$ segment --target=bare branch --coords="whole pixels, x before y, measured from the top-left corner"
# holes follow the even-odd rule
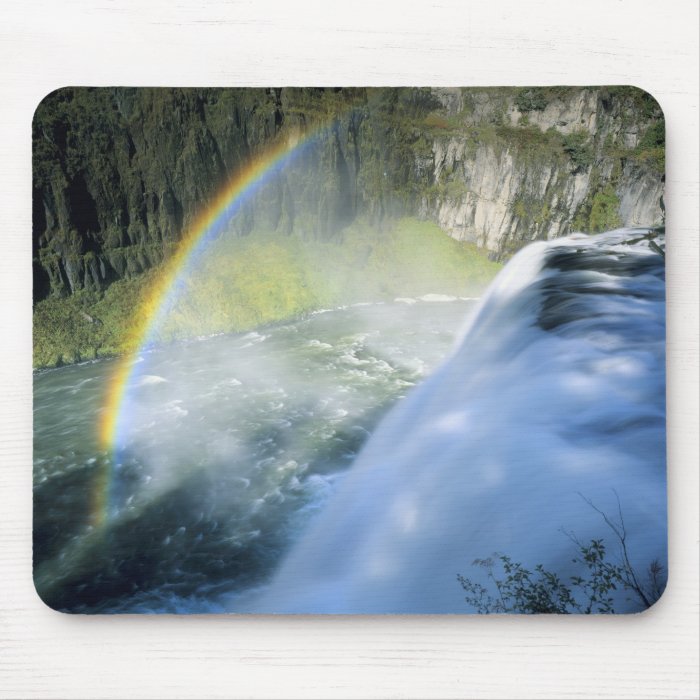
[[[643,587],[639,582],[634,569],[629,558],[627,546],[627,534],[624,521],[620,499],[617,491],[613,489],[617,502],[618,506],[619,525],[614,524],[610,519],[605,512],[600,509],[588,498],[584,496],[578,491],[580,497],[594,510],[601,515],[604,521],[617,537],[621,545],[623,568],[622,566],[623,583],[633,591],[639,597],[646,608],[650,607],[652,603],[649,598]]]

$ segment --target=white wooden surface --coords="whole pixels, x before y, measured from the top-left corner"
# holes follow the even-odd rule
[[[63,2],[4,0],[0,8],[0,171],[3,179],[0,191],[0,338],[0,697],[57,698],[265,697],[698,698],[698,12],[696,0],[585,0],[381,2],[264,2],[252,0],[168,1],[67,0]],[[61,85],[390,85],[631,84],[650,90],[665,109],[668,128],[668,230],[670,586],[659,605],[640,617],[599,619],[435,617],[322,618],[158,617],[85,618],[62,615],[46,609],[33,592],[31,576],[31,286],[30,125],[33,109],[44,94]]]

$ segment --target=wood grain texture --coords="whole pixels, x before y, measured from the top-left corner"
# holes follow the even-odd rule
[[[393,2],[255,2],[248,0],[117,2],[109,0],[59,2],[4,0],[0,25],[0,60],[3,88],[0,110],[1,227],[0,466],[0,698],[48,698],[279,697],[698,698],[698,264],[698,10],[696,0],[683,0],[664,6],[650,0],[590,0],[584,4],[547,0]],[[31,117],[42,95],[62,85],[398,85],[631,84],[648,89],[660,101],[667,117],[668,306],[670,585],[660,604],[641,616],[609,618],[345,617],[71,617],[50,611],[35,597],[31,577]]]

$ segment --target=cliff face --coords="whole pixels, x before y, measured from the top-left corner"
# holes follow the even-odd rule
[[[512,91],[473,92],[468,95],[473,105],[465,122],[466,137],[452,136],[433,140],[433,181],[448,183],[442,196],[422,200],[421,213],[434,219],[457,239],[471,240],[501,255],[530,240],[563,236],[575,229],[597,230],[618,225],[651,225],[662,222],[663,177],[662,173],[663,125],[658,107],[643,93],[607,91],[603,89],[520,92],[513,97]],[[456,97],[453,90],[437,94],[448,111],[465,112],[463,93]],[[470,142],[470,128],[477,138]]]
[[[663,166],[663,119],[657,104],[646,94],[633,88],[461,89],[189,89],[65,88],[49,95],[37,109],[33,125],[35,298],[105,287],[116,279],[134,276],[163,260],[227,180],[275,140],[292,139],[316,129],[317,135],[292,163],[247,201],[229,225],[233,235],[248,235],[259,229],[326,238],[337,237],[352,220],[363,216],[381,228],[384,222],[398,215],[414,215],[436,221],[455,238],[473,241],[489,249],[495,257],[503,257],[530,240],[564,235],[575,229],[598,230],[620,224],[654,225],[662,220]]]

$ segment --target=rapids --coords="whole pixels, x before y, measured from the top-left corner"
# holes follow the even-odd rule
[[[297,542],[268,589],[251,600],[239,599],[240,609],[274,612],[393,613],[465,613],[464,593],[455,579],[458,572],[486,585],[485,571],[471,568],[472,561],[502,552],[531,569],[539,563],[565,580],[582,572],[571,561],[577,552],[566,532],[585,543],[597,537],[607,540],[612,557],[617,557],[616,541],[597,508],[615,521],[622,515],[631,563],[640,575],[654,559],[666,564],[665,351],[665,300],[663,238],[643,230],[623,229],[591,237],[583,235],[532,244],[515,256],[495,280],[448,360],[396,407],[380,425],[314,523]],[[615,611],[632,612],[641,607],[625,590],[616,591]]]
[[[475,304],[473,300],[432,298],[318,311],[306,319],[239,335],[213,337],[143,353],[128,405],[128,419],[121,449],[110,455],[100,448],[96,430],[105,406],[105,391],[117,361],[105,360],[40,372],[34,376],[34,557],[36,586],[46,602],[59,609],[77,612],[203,612],[227,610],[227,595],[266,580],[303,526],[322,505],[384,412],[448,354],[457,332]]]
[[[235,336],[220,336],[143,353],[139,384],[130,396],[128,429],[119,453],[111,456],[98,448],[95,434],[113,361],[94,362],[35,374],[34,556],[36,589],[50,606],[73,612],[195,612],[470,613],[456,575],[484,576],[471,562],[502,552],[531,568],[540,563],[565,579],[578,573],[568,532],[584,542],[597,537],[616,544],[600,513],[623,514],[631,562],[641,572],[653,559],[666,563],[665,356],[665,303],[663,235],[644,230],[622,229],[595,236],[578,235],[528,246],[511,260],[478,303],[435,296],[319,312],[305,319]],[[624,591],[617,591],[616,610],[630,613],[640,608]]]

